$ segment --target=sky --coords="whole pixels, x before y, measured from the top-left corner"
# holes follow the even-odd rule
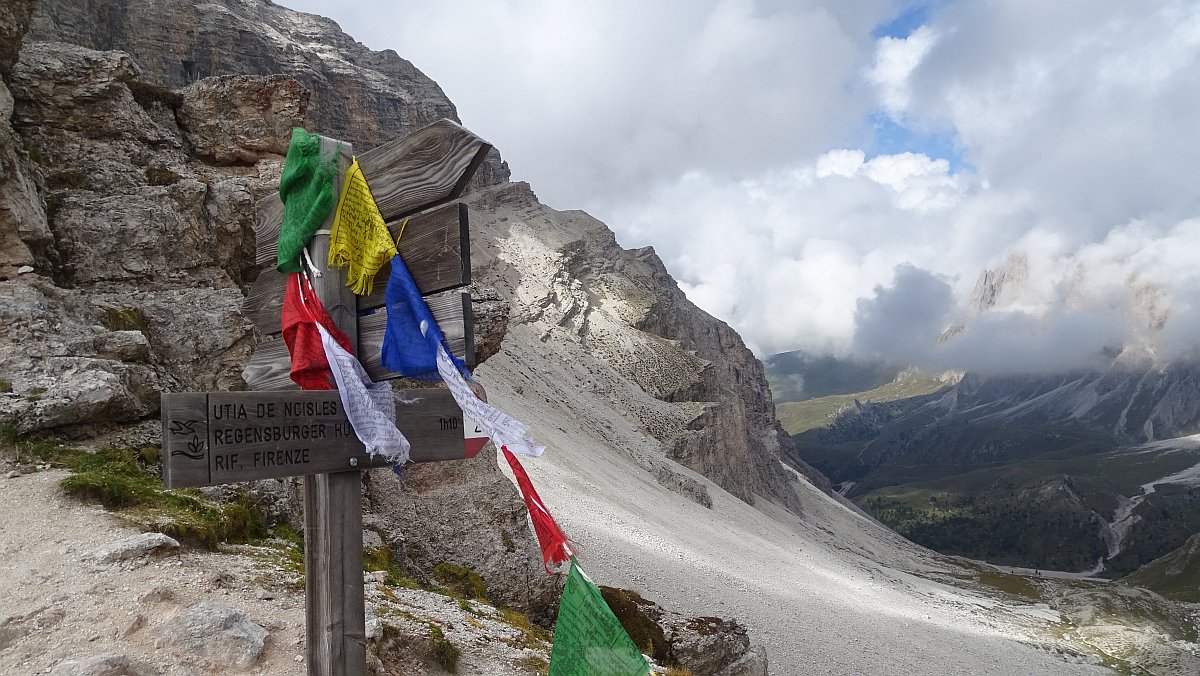
[[[1200,325],[1200,189],[1200,3],[1168,0],[934,0],[686,0],[626,1],[491,0],[486,2],[282,0],[285,5],[334,18],[349,34],[373,49],[394,49],[439,83],[458,109],[463,124],[496,144],[517,180],[528,181],[543,202],[557,209],[584,209],[609,224],[624,247],[653,246],[691,301],[733,326],[759,356],[790,350],[876,357],[933,368],[1009,371],[1073,368],[1100,364],[1115,353],[1170,358],[1193,354]],[[986,284],[976,289],[984,269],[994,271]]]

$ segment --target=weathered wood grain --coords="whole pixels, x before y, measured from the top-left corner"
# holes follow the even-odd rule
[[[211,478],[207,452],[211,447],[207,423],[207,395],[203,393],[188,393],[172,394],[164,393],[161,398],[163,482],[165,487],[209,485]]]
[[[466,205],[452,204],[412,217],[404,229],[400,250],[400,254],[421,292],[426,295],[460,287],[470,283],[469,228]],[[285,285],[288,276],[272,267],[265,267],[252,286],[243,304],[243,312],[264,336],[279,333]],[[383,307],[388,278],[392,270],[389,263],[381,269],[376,278],[372,295],[356,297],[358,311]],[[389,225],[393,230],[393,237],[399,230],[399,221]]]
[[[382,457],[368,455],[348,422],[337,391],[297,391],[288,393],[268,392],[171,393],[163,395],[164,485],[168,488],[215,485],[262,479],[388,466]],[[398,391],[396,426],[412,444],[414,462],[461,458],[465,456],[462,413],[447,390],[430,388]]]
[[[358,158],[373,196],[385,220],[391,220],[453,200],[463,193],[470,179],[491,148],[490,144],[452,121],[443,118],[405,137],[370,150]]]
[[[275,391],[298,390],[298,386],[290,379],[290,355],[281,336],[277,335],[258,344],[242,375],[249,388],[258,391]],[[473,336],[468,337],[466,331],[469,313],[470,296],[464,292],[452,291],[425,297],[431,312],[446,337],[449,350],[472,366],[474,361]],[[372,313],[359,318],[357,355],[370,376],[377,381],[398,377],[382,367],[380,352],[386,327],[386,309],[380,308]]]
[[[440,120],[409,135],[378,147],[358,157],[364,175],[384,219],[389,222],[420,212],[456,199],[463,193],[471,177],[487,155],[491,145],[450,120]],[[256,237],[256,262],[262,264],[275,261],[283,208],[278,192],[261,199],[256,205],[255,233]]]
[[[468,209],[464,203],[446,205],[411,217],[404,229],[398,245],[400,255],[422,294],[426,295],[460,287],[471,283]],[[391,272],[390,262],[379,271],[373,293],[358,299],[359,311],[383,306],[386,292],[386,282]],[[399,235],[403,218],[387,223],[393,238]]]
[[[310,475],[305,484],[305,540],[306,596],[306,621],[308,672],[322,676],[365,673],[365,604],[362,568],[361,471],[354,470]],[[357,298],[346,285],[346,270],[334,268],[311,280],[316,295],[338,328],[348,336],[351,346],[358,342]],[[308,245],[309,255],[319,265],[327,259],[330,238],[327,234],[314,236]],[[336,202],[350,158],[344,154],[339,159],[334,198]],[[320,230],[328,232],[334,219],[331,212]],[[337,152],[350,151],[348,144],[337,144]],[[324,155],[327,141],[322,137],[322,150]]]
[[[365,673],[365,605],[363,576],[361,489],[361,471],[309,475],[305,480],[304,502],[305,508],[306,627],[308,670],[309,676],[339,676]]]
[[[255,218],[256,263],[274,265],[277,259],[278,239],[281,229],[284,206],[279,193],[275,192],[256,203]]]

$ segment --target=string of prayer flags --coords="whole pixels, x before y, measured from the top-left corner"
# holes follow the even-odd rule
[[[650,673],[650,668],[638,647],[634,643],[604,600],[599,589],[582,570],[575,558],[571,556],[571,566],[562,595],[556,624],[549,668],[549,676],[587,676],[601,674],[608,676],[642,676]]]
[[[501,450],[514,475],[530,516],[543,556],[545,569],[550,573],[550,565],[564,563],[571,558],[572,552],[568,544],[569,540],[565,535],[545,506],[532,484],[524,468],[512,452],[502,445]]]
[[[337,152],[328,161],[321,158],[320,137],[301,128],[294,128],[280,181],[279,193],[284,206],[277,252],[277,269],[281,272],[299,272],[301,268],[300,253],[334,207],[333,182],[337,172]]]
[[[349,340],[345,333],[338,329],[317,298],[307,280],[297,271],[288,276],[282,312],[282,335],[291,357],[290,378],[305,390],[330,390],[335,388],[329,363],[322,345],[322,339],[317,327],[322,325],[334,338],[335,342],[348,351]]]
[[[350,353],[321,325],[317,324],[325,354],[332,369],[343,408],[357,436],[371,455],[381,455],[394,465],[399,465],[408,461],[411,447],[409,442],[395,425],[396,411],[395,396],[389,382],[373,382],[356,357]]]
[[[456,402],[463,411],[466,418],[471,418],[497,446],[506,447],[511,452],[532,457],[540,457],[545,451],[545,447],[536,445],[534,441],[528,437],[528,427],[519,421],[483,401],[474,393],[443,345],[438,345],[437,360],[438,370]]]
[[[384,367],[406,377],[419,380],[435,381],[440,378],[437,367],[436,347],[444,341],[444,337],[407,268],[400,257],[396,256],[393,260],[385,297],[387,320],[381,352],[381,362]]]
[[[345,175],[331,230],[327,265],[331,267],[348,267],[347,284],[357,295],[369,295],[372,291],[375,276],[383,265],[397,255],[397,251],[356,158],[355,157]]]

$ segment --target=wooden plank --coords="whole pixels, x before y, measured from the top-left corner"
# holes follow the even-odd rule
[[[421,292],[426,295],[460,287],[470,283],[469,233],[468,210],[464,204],[450,204],[411,218],[404,230],[400,248],[400,254]],[[264,335],[279,334],[283,300],[287,276],[271,266],[264,269],[252,286],[243,304],[243,313]],[[360,311],[384,306],[387,280],[391,270],[389,263],[378,272],[373,295],[357,297],[357,306]],[[389,224],[394,236],[398,233],[400,221]]]
[[[270,195],[258,201],[256,205],[255,214],[256,263],[275,265],[277,258],[277,249],[284,207],[279,193],[275,192]]]
[[[422,294],[427,295],[471,284],[468,209],[464,203],[446,205],[411,217],[403,230],[398,249],[401,257]],[[386,281],[391,273],[390,263],[381,268],[377,280],[384,282],[376,284],[372,294],[358,297],[358,306],[360,311],[385,305]],[[399,234],[403,219],[397,219],[387,224],[394,240]]]
[[[361,471],[309,475],[305,480],[304,503],[305,518],[306,616],[306,646],[309,676],[336,676],[365,673],[365,601],[363,596],[362,559]],[[353,502],[354,509],[346,509]]]
[[[364,174],[370,185],[373,196],[385,220],[399,218],[455,199],[463,193],[470,179],[491,148],[490,144],[451,120],[442,119],[406,136],[366,152],[358,158]]]
[[[163,481],[165,487],[208,485],[211,479],[207,454],[211,448],[207,423],[207,395],[203,393],[169,394],[163,392],[161,396]]]
[[[390,222],[455,200],[463,193],[471,178],[490,150],[491,145],[450,120],[443,119],[406,136],[371,150],[358,158],[375,200],[385,220]],[[275,261],[283,208],[277,192],[260,200],[256,205],[255,233],[256,237],[256,262],[262,264]]]
[[[388,466],[383,457],[369,455],[354,433],[336,391],[297,391],[289,393],[255,392],[171,393],[162,395],[164,455],[164,487],[171,488],[215,485],[262,479]],[[411,443],[414,462],[465,457],[462,412],[446,389],[429,388],[398,390],[396,425]]]
[[[425,298],[434,317],[446,338],[449,351],[469,364],[473,362],[473,337],[466,332],[470,310],[470,295],[465,292],[453,291]],[[378,381],[401,377],[385,368],[381,362],[381,350],[385,333],[387,317],[387,309],[380,308],[373,314],[359,317],[359,331],[360,361],[374,381]]]
[[[290,355],[280,335],[258,343],[249,362],[241,374],[250,389],[258,391],[275,391],[298,390],[298,386],[290,379]],[[466,332],[470,301],[469,293],[452,291],[425,298],[435,319],[445,335],[450,352],[472,365],[474,360],[472,335],[469,339]],[[386,327],[387,310],[380,308],[358,319],[359,339],[357,354],[370,376],[376,381],[399,377],[382,367],[380,353]]]

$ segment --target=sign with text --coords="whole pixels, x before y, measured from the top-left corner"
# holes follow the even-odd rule
[[[291,393],[257,392],[171,393],[162,396],[164,483],[167,488],[213,485],[261,479],[389,466],[384,458],[367,454],[344,413],[338,391],[299,391]],[[463,414],[447,390],[431,388],[397,390],[397,426],[412,444],[412,461],[464,457]]]

